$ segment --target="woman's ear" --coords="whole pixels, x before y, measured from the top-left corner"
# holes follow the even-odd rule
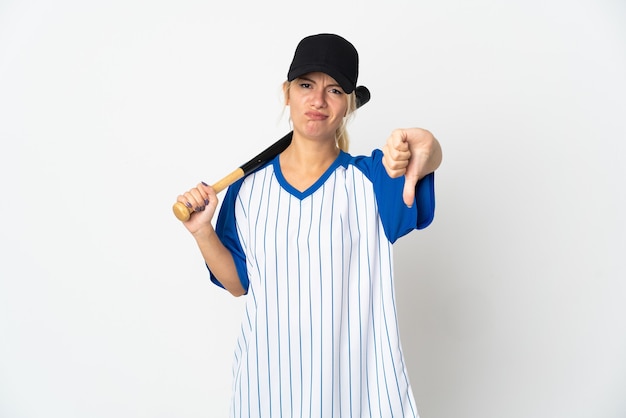
[[[290,83],[289,81],[285,81],[283,84],[282,89],[283,87],[284,102],[285,106],[288,106],[289,104],[289,91]]]

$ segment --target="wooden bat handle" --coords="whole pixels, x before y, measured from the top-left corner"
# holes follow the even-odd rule
[[[244,171],[242,168],[238,168],[217,182],[212,186],[216,193],[219,193],[235,182],[240,179],[244,176]],[[193,212],[193,208],[188,208],[184,203],[180,202],[176,202],[172,209],[177,219],[183,222],[188,220]]]

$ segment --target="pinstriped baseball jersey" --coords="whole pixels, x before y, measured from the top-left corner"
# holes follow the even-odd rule
[[[230,187],[224,199],[215,228],[223,242],[232,252],[247,298],[234,358],[231,417],[418,417],[401,347],[394,294],[392,245],[400,236],[429,225],[434,216],[434,173],[422,179],[416,188],[416,203],[409,209],[402,201],[403,178],[390,179],[382,165],[382,152],[376,149],[371,156],[354,157],[342,152],[320,179],[306,191],[300,192],[289,185],[281,174],[278,157],[260,169]]]

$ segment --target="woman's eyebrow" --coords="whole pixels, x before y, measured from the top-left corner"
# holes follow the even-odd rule
[[[305,76],[301,76],[297,78],[308,83],[317,84],[315,81]],[[333,84],[328,84],[327,87],[337,87],[341,88],[340,84],[338,83],[331,83]]]

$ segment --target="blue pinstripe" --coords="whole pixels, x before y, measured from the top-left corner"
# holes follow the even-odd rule
[[[291,332],[291,298],[289,297],[290,293],[290,280],[286,280],[287,294],[287,313],[288,317],[287,321],[288,347],[288,351],[289,365],[293,364],[292,362],[291,343],[292,339]],[[294,416],[293,401],[293,394],[292,390],[293,384],[292,377],[292,373],[289,373],[289,396],[290,402],[289,409],[291,413],[291,416]],[[289,235],[291,215],[291,199],[288,200],[287,226],[284,237],[285,241],[289,240]],[[287,271],[289,271],[288,266],[291,259],[289,251],[289,247],[287,247],[285,262],[287,263]]]
[[[304,404],[302,401],[304,395],[303,390],[304,387],[303,382],[304,371],[302,365],[302,340],[300,337],[299,342],[300,378],[300,397],[299,401],[300,405],[300,416],[304,418],[303,411]],[[297,249],[298,271],[301,271],[300,254],[300,239],[302,208],[302,204],[300,201],[299,204],[300,208],[299,213],[297,235],[296,244],[297,242]],[[298,302],[298,324],[300,324],[300,329],[302,329],[302,299],[301,282],[302,281],[298,280],[298,293],[299,297]]]

